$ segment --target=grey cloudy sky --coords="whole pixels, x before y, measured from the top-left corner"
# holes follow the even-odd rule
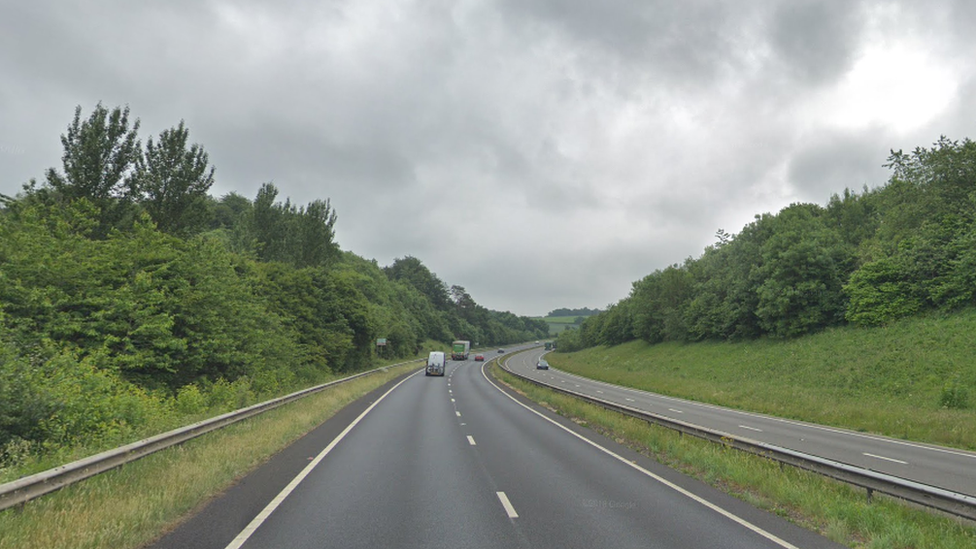
[[[60,163],[60,140],[77,104],[87,115],[99,100],[109,107],[126,104],[141,121],[143,139],[185,120],[192,139],[206,147],[216,168],[215,197],[234,191],[253,198],[260,184],[271,180],[294,203],[329,197],[339,216],[336,236],[342,248],[385,265],[406,254],[416,256],[449,284],[459,284],[486,307],[534,316],[558,307],[602,307],[628,295],[632,282],[659,268],[700,255],[719,228],[736,233],[758,213],[774,212],[796,201],[825,204],[833,193],[885,184],[888,150],[928,146],[942,134],[958,140],[976,134],[976,3],[966,1],[746,0],[741,1],[585,0],[396,1],[358,0],[91,2],[0,0],[0,193],[15,194],[25,181]]]

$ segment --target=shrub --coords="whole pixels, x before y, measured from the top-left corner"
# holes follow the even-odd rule
[[[948,409],[964,409],[969,407],[968,396],[968,389],[955,380],[943,387],[940,397],[940,407]]]
[[[199,414],[205,411],[207,407],[207,400],[196,384],[190,384],[179,389],[175,401],[175,408],[177,412],[183,415],[190,416]]]

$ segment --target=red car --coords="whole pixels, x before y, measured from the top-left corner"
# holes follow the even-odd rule
[[[474,359],[476,361],[484,361],[484,355],[480,354],[477,354]]]

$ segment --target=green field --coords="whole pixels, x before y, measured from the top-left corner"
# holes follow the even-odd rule
[[[574,326],[577,318],[577,316],[560,316],[556,317],[533,317],[536,319],[548,322],[550,335],[555,335],[570,327]]]
[[[588,377],[665,394],[790,418],[968,449],[976,449],[976,323],[976,309],[950,315],[935,314],[909,319],[879,328],[844,327],[793,340],[766,339],[739,343],[648,344],[638,341],[614,347],[597,347],[574,353],[556,353],[549,355],[552,366]]]

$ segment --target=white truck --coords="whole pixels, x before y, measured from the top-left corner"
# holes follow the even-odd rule
[[[464,340],[457,340],[452,343],[452,352],[451,356],[452,360],[468,360],[470,348],[470,341]]]

